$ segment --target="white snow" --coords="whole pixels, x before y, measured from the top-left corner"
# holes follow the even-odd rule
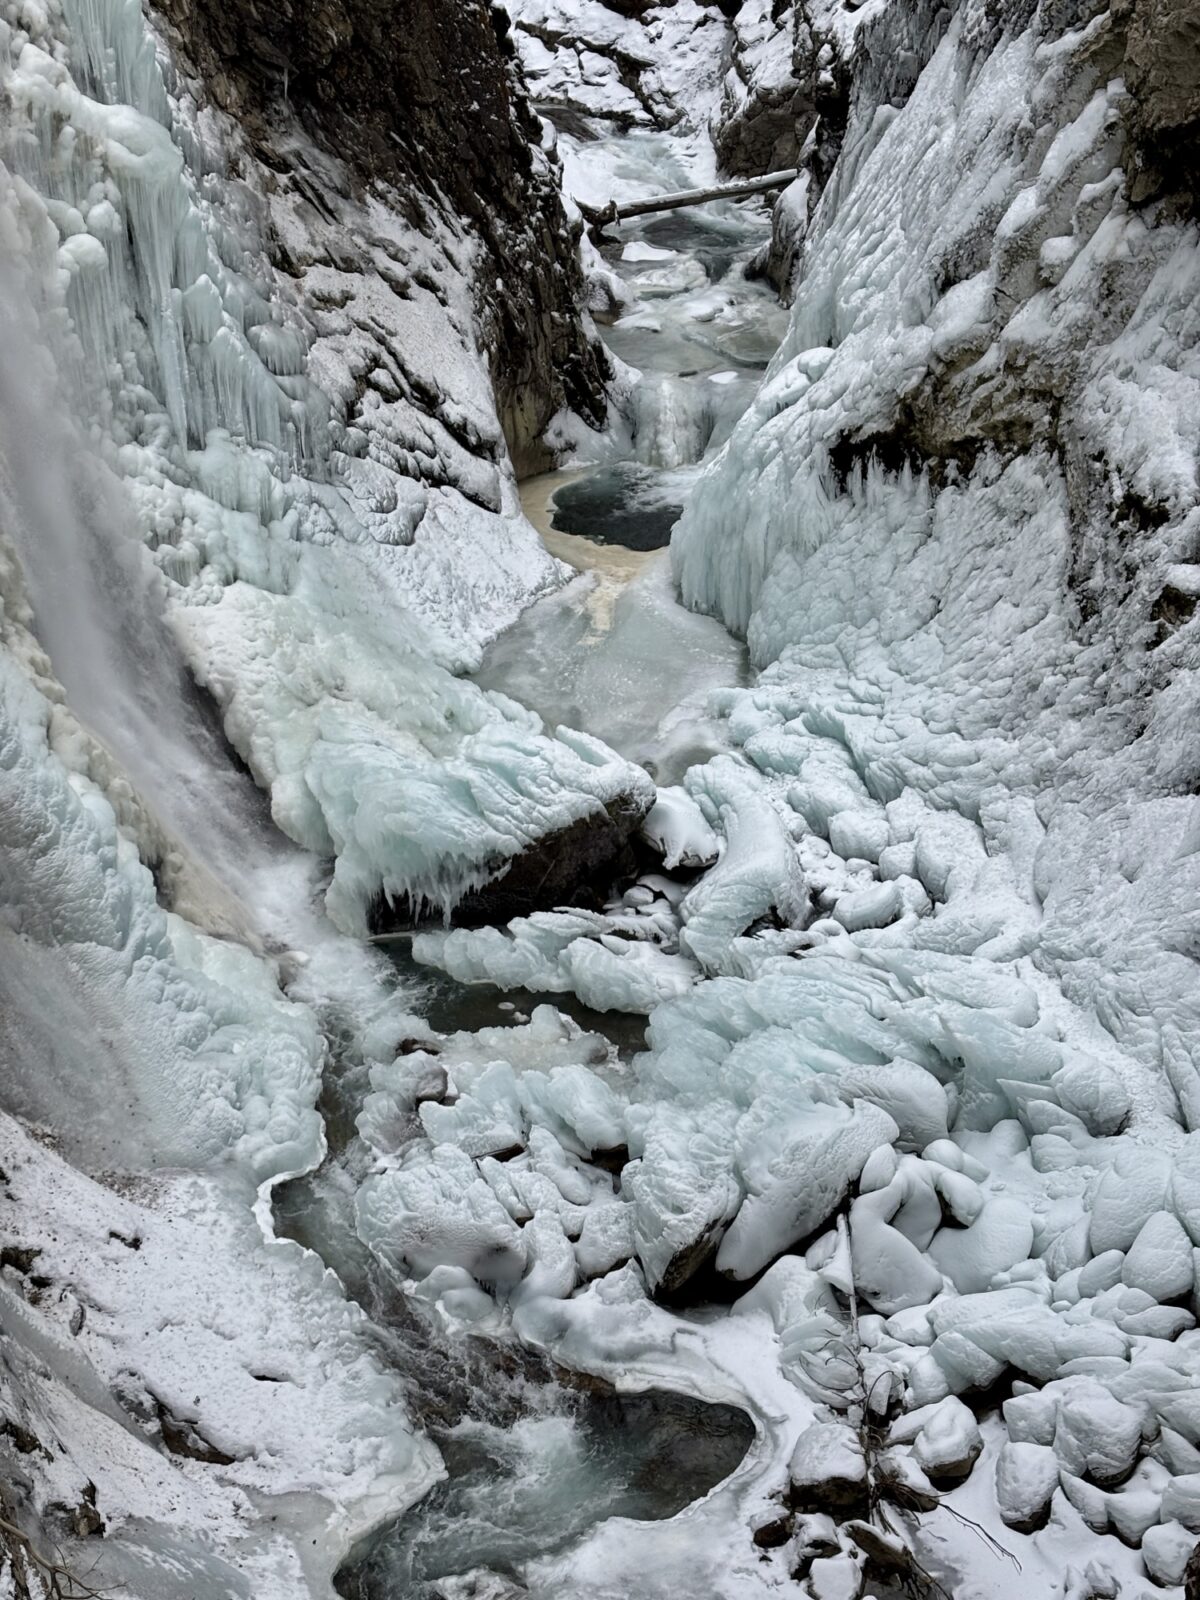
[[[414,253],[447,293],[394,292],[387,273],[316,264],[312,232],[286,185],[263,204],[294,254],[311,263],[290,287],[271,271],[186,95],[171,102],[138,10],[118,4],[5,14],[0,71],[19,135],[0,183],[0,224],[21,318],[44,325],[55,364],[29,363],[33,400],[75,389],[130,524],[152,554],[166,611],[196,677],[211,690],[276,819],[299,844],[337,859],[327,909],[346,929],[380,892],[444,906],[534,839],[653,782],[632,764],[660,741],[666,762],[645,830],[666,871],[649,874],[601,910],[537,913],[504,929],[422,933],[413,953],[464,984],[575,994],[585,1005],[649,1016],[647,1046],[631,1063],[548,1006],[525,1023],[435,1038],[298,910],[312,873],[278,865],[237,875],[263,901],[251,931],[308,930],[314,946],[269,965],[194,886],[189,816],[158,821],[134,774],[139,734],[79,726],[90,656],[81,637],[35,644],[63,547],[16,529],[32,606],[0,549],[0,979],[9,1102],[38,1137],[4,1120],[5,1178],[20,1193],[22,1242],[60,1291],[56,1298],[7,1269],[0,1302],[12,1349],[6,1406],[72,1447],[39,1480],[41,1503],[94,1484],[113,1539],[113,1581],[148,1594],[133,1566],[181,1561],[198,1594],[321,1593],[348,1539],[421,1494],[439,1469],[413,1434],[363,1318],[313,1258],[269,1237],[267,1189],[323,1153],[319,998],[341,1003],[367,1090],[342,1172],[361,1180],[349,1209],[357,1240],[454,1336],[514,1336],[628,1389],[661,1385],[748,1409],[757,1438],[741,1467],[702,1501],[661,1525],[614,1520],[522,1573],[532,1593],[690,1593],[739,1600],[780,1592],[791,1558],[814,1596],[858,1594],[854,1541],[832,1518],[798,1524],[788,1553],[760,1552],[748,1531],[791,1482],[823,1488],[866,1478],[853,1408],[896,1401],[886,1436],[896,1481],[945,1499],[913,1537],[954,1575],[956,1593],[1009,1595],[1016,1579],[975,1523],[1018,1552],[1030,1595],[1135,1595],[1178,1583],[1200,1530],[1200,1023],[1192,953],[1200,840],[1193,728],[1200,252],[1194,226],[1131,207],[1123,191],[1123,90],[1106,43],[1110,15],[1059,35],[1048,10],[995,28],[975,0],[922,40],[914,88],[889,93],[900,8],[814,9],[858,74],[842,153],[812,212],[791,193],[796,256],[791,328],[744,417],[751,378],[726,381],[771,343],[748,297],[712,284],[691,247],[624,249],[621,294],[609,294],[624,411],[606,442],[678,474],[690,500],[671,549],[684,600],[746,637],[756,680],[712,622],[677,617],[661,558],[628,603],[596,577],[553,594],[565,575],[522,519],[472,328],[464,241],[422,240],[375,197],[355,209],[370,268]],[[655,7],[645,26],[594,1],[520,0],[517,43],[542,103],[637,128],[615,165],[611,140],[561,138],[571,191],[591,202],[702,180],[712,171],[705,125],[791,69],[765,5],[748,6],[737,48],[750,74],[726,76],[728,32],[713,6]],[[509,666],[513,697],[455,675],[540,594],[512,649],[560,629],[542,671]],[[710,1271],[757,1282],[727,1311],[673,1313],[654,1303]],[[399,351],[437,403],[418,408],[395,379],[354,396],[380,352]],[[169,915],[137,853],[193,885]],[[68,30],[97,46],[104,82],[68,64]],[[212,1459],[180,1459],[155,1448],[166,1421]],[[669,634],[696,649],[676,675],[655,664]],[[975,1417],[973,1397],[1012,1386],[1000,1416]],[[676,370],[631,371],[649,337]],[[694,671],[702,704],[668,693]]]

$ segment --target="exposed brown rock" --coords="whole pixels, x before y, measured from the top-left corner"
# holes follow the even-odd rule
[[[1136,203],[1162,197],[1175,200],[1184,210],[1194,212],[1200,203],[1200,9],[1192,0],[1119,0],[1113,7],[1114,21],[1127,27],[1123,78],[1131,100],[1127,121],[1130,135],[1127,163],[1131,199]]]
[[[761,1549],[776,1549],[786,1544],[791,1537],[794,1518],[782,1509],[777,1512],[765,1511],[752,1524],[752,1536],[754,1544]]]

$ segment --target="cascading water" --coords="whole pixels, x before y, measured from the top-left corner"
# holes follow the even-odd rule
[[[173,901],[203,923],[253,936],[262,932],[256,876],[282,866],[288,849],[270,822],[264,797],[228,749],[212,704],[191,683],[166,613],[164,579],[146,557],[146,537],[164,574],[181,577],[200,557],[180,529],[132,499],[122,475],[148,466],[166,482],[195,472],[194,446],[229,439],[224,473],[208,473],[210,491],[237,510],[240,473],[235,440],[264,452],[257,476],[264,495],[277,497],[308,443],[325,432],[328,418],[310,384],[296,378],[302,398],[291,397],[253,345],[273,354],[290,339],[297,348],[276,370],[303,371],[304,344],[243,276],[223,264],[217,246],[244,263],[246,245],[203,216],[204,152],[193,143],[186,163],[140,6],[127,0],[66,4],[74,80],[51,52],[30,40],[16,50],[11,29],[0,23],[0,74],[17,116],[3,147],[8,186],[26,184],[41,197],[58,232],[57,257],[69,319],[36,301],[37,280],[6,282],[0,376],[6,525],[19,550],[39,630],[73,711],[130,775],[167,847],[161,865]],[[28,335],[39,321],[52,342],[53,365]]]
[[[653,1391],[634,1396],[581,1394],[554,1384],[522,1385],[514,1415],[491,1422],[472,1416],[435,1434],[451,1475],[391,1535],[381,1539],[339,1577],[339,1590],[346,1600],[376,1600],[385,1594],[415,1600],[445,1595],[436,1580],[476,1571],[517,1581],[526,1562],[566,1546],[603,1519],[661,1520],[672,1516],[735,1469],[751,1441],[752,1426],[742,1411]],[[516,1593],[556,1600],[552,1593],[522,1584]]]
[[[184,667],[164,610],[161,577],[145,557],[125,491],[59,404],[41,352],[31,345],[14,286],[0,298],[0,517],[20,556],[38,631],[74,713],[126,771],[149,814],[144,850],[156,863],[168,901],[202,923],[251,937],[260,930],[253,910],[255,873],[281,860],[287,845],[271,824],[265,798],[229,750],[212,704],[195,688]]]

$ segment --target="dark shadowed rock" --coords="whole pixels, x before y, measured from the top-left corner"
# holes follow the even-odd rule
[[[564,906],[602,907],[614,878],[634,868],[632,841],[648,809],[645,799],[624,795],[601,809],[534,843],[507,863],[497,863],[496,875],[488,883],[464,896],[450,913],[453,926],[471,927],[509,922],[512,918]],[[410,927],[417,918],[406,898],[389,902],[380,894],[369,909],[369,921],[372,933]]]
[[[518,474],[540,470],[552,461],[540,437],[551,417],[565,405],[595,424],[603,417],[607,359],[584,333],[578,312],[583,296],[578,254],[558,193],[556,165],[539,150],[543,129],[525,99],[504,10],[478,0],[236,0],[163,0],[162,9],[183,62],[201,78],[216,104],[236,118],[256,155],[274,172],[292,178],[297,128],[342,165],[354,190],[385,194],[423,232],[440,216],[458,223],[479,243],[477,312],[495,387],[497,410]]]
[[[1118,0],[1112,14],[1127,28],[1123,76],[1130,99],[1127,121],[1130,139],[1126,162],[1131,196],[1135,203],[1164,197],[1175,200],[1185,210],[1194,213],[1200,203],[1200,6],[1193,0]]]
[[[1200,1544],[1196,1545],[1190,1556],[1184,1574],[1184,1600],[1200,1600]]]

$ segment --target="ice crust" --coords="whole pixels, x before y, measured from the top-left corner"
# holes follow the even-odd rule
[[[913,92],[887,100],[888,7],[855,21],[868,38],[841,156],[804,226],[791,331],[728,447],[706,466],[671,547],[684,598],[746,636],[759,678],[715,697],[731,747],[680,784],[718,840],[719,861],[672,903],[679,947],[704,976],[651,1013],[647,1051],[626,1075],[586,1068],[616,1095],[635,1271],[661,1294],[711,1270],[736,1281],[764,1273],[734,1313],[772,1318],[780,1362],[825,1426],[846,1410],[830,1350],[855,1283],[867,1372],[904,1397],[889,1439],[898,1470],[1017,1549],[1031,1594],[1125,1593],[1180,1582],[1194,1524],[1196,1309],[1197,994],[1190,956],[1197,891],[1194,751],[1196,621],[1186,606],[1165,621],[1159,593],[1194,594],[1200,258],[1195,226],[1129,207],[1123,182],[1123,88],[1101,62],[1109,16],[1063,34],[1047,12],[991,27],[970,3],[933,31]],[[599,925],[562,921],[444,943],[463,978],[560,989]],[[532,1152],[534,1128],[514,1033],[504,1135]],[[859,1592],[837,1531],[808,1578],[812,1593]],[[563,1327],[603,1294],[579,1236]],[[964,1592],[1008,1593],[1012,1576],[963,1551]],[[600,1551],[620,1565],[618,1541],[600,1536],[554,1571],[597,1574]],[[970,1401],[1012,1383],[1001,1423],[976,1424]],[[712,1581],[712,1593],[753,1594],[756,1580],[737,1566]],[[949,1518],[932,1511],[930,1545],[944,1558]],[[578,1226],[561,1195],[548,1197],[569,1240]],[[781,1476],[797,1435],[773,1443]],[[570,75],[559,45],[545,73]],[[507,1157],[506,1184],[534,1156]]]
[[[1018,1549],[1030,1595],[1100,1596],[1177,1585],[1200,1530],[1200,1080],[1197,1076],[1195,621],[1154,615],[1160,592],[1196,594],[1197,230],[1130,208],[1123,193],[1120,90],[1101,48],[1107,17],[1057,36],[1045,14],[1004,26],[963,0],[908,96],[881,97],[875,67],[859,80],[840,157],[806,226],[790,333],[750,410],[695,492],[672,552],[685,599],[746,635],[760,677],[713,697],[728,748],[665,790],[647,831],[694,882],[650,874],[602,911],[541,913],[500,929],[420,934],[413,952],[465,982],[575,995],[596,1010],[650,1012],[646,1052],[631,1061],[548,1005],[514,1026],[436,1036],[386,1003],[346,1027],[368,1086],[348,1160],[356,1237],[454,1338],[513,1335],[576,1370],[632,1388],[661,1385],[746,1406],[758,1433],[742,1468],[667,1525],[613,1523],[523,1572],[531,1593],[776,1595],[802,1559],[812,1597],[859,1592],[853,1522],[807,1513],[777,1551],[748,1537],[797,1488],[857,1487],[861,1445],[847,1418],[877,1393],[889,1469],[929,1505],[926,1543],[970,1593],[1011,1594],[1013,1572],[937,1499]],[[103,44],[104,83],[89,82],[36,6],[5,19],[3,84],[28,134],[0,188],[0,224],[65,373],[80,384],[164,581],[177,634],[291,837],[338,860],[328,910],[353,929],[377,890],[445,904],[502,856],[643,780],[585,734],[545,735],[530,712],[451,676],[524,601],[562,576],[522,524],[472,344],[462,240],[419,241],[451,304],[312,260],[294,297],[265,271],[257,202],[199,158],[203,118],[167,94],[136,7],[68,10],[62,29]],[[137,808],[67,715],[6,546],[0,546],[0,984],[19,996],[20,1030],[1,1033],[19,1115],[61,1133],[61,1156],[5,1116],[3,1172],[53,1294],[35,1301],[5,1269],[6,1413],[67,1448],[37,1479],[37,1514],[97,1489],[113,1583],[135,1594],[275,1595],[320,1594],[351,1537],[420,1494],[438,1470],[357,1312],[313,1257],[270,1238],[264,1187],[321,1159],[319,1007],[300,1005],[347,957],[334,945],[285,1000],[278,967],[163,910],[135,845]],[[715,9],[678,3],[642,31],[604,6],[521,0],[521,50],[546,96],[679,133],[679,171],[700,177],[722,68]],[[350,417],[376,318],[442,395],[443,420],[385,392]],[[655,1302],[703,1290],[709,1273],[740,1299],[698,1317]],[[269,221],[305,254],[312,226],[284,195]],[[608,183],[607,152],[579,144],[570,181]],[[372,249],[393,260],[395,218],[367,202]],[[643,260],[648,291],[685,281],[687,261]],[[876,61],[897,7],[862,7]],[[642,437],[679,440],[669,392]],[[210,1459],[153,1450],[156,1424]],[[753,4],[741,26],[749,58],[768,17]],[[975,1418],[973,1399],[1008,1388],[1000,1417]]]

